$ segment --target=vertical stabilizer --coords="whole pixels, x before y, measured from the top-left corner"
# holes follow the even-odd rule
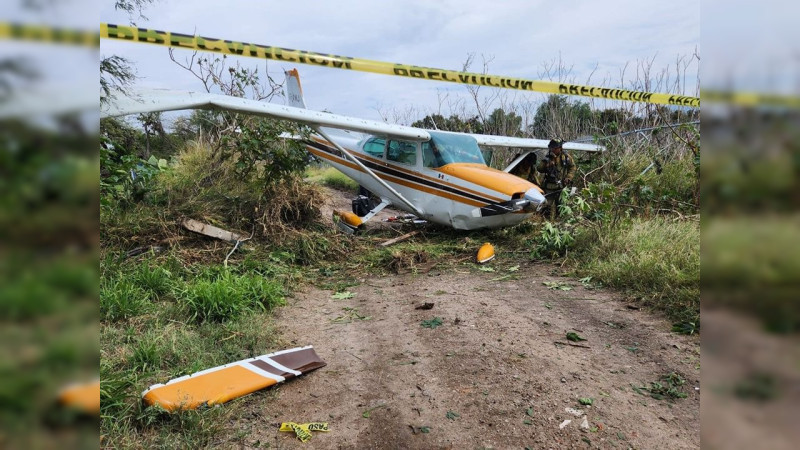
[[[306,109],[298,72],[296,68],[285,72],[286,78],[286,93],[289,106]]]

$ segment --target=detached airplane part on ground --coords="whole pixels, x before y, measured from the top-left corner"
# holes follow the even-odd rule
[[[106,117],[157,111],[193,109],[217,109],[294,121],[308,126],[316,132],[304,142],[308,151],[331,165],[379,197],[382,201],[364,216],[360,217],[351,212],[338,212],[340,228],[351,233],[389,204],[434,223],[466,230],[516,225],[533,215],[545,201],[543,191],[531,182],[507,173],[522,157],[514,161],[505,172],[488,167],[478,146],[532,149],[546,149],[549,140],[519,138],[428,130],[321,112],[306,109],[298,73],[295,69],[286,73],[288,106],[214,94],[157,90],[143,91],[130,90],[130,95],[118,94],[101,108],[101,116]],[[578,151],[604,151],[603,145],[564,143],[564,149]],[[370,135],[354,143],[351,136],[332,133],[333,129],[356,131]]]
[[[171,380],[164,384],[153,385],[141,394],[146,405],[157,405],[168,411],[176,411],[186,409],[193,409],[206,405],[210,406],[223,403],[274,385],[325,366],[325,362],[317,355],[312,346],[281,351],[212,368]]]

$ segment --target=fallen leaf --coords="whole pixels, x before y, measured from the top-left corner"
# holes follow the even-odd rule
[[[432,319],[428,320],[424,320],[421,322],[421,326],[427,328],[433,329],[443,324],[443,319],[439,317],[435,317]]]
[[[568,332],[566,335],[567,340],[575,342],[584,341],[588,340],[578,335],[577,333],[573,332]]]
[[[345,292],[339,292],[332,294],[332,298],[336,300],[340,300],[353,298],[355,295],[354,293],[347,291],[343,291]]]

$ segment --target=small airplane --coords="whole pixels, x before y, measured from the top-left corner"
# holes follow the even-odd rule
[[[294,69],[286,72],[287,106],[215,94],[158,90],[121,93],[101,107],[101,117],[116,116],[148,112],[190,109],[220,109],[293,121],[309,126],[315,132],[303,142],[309,152],[331,165],[381,199],[380,204],[371,204],[365,215],[359,216],[352,212],[335,211],[339,228],[348,233],[354,233],[376,214],[389,205],[412,214],[420,219],[462,230],[503,227],[518,224],[533,215],[546,202],[542,189],[534,183],[508,173],[533,150],[547,148],[548,140],[437,131],[361,119],[306,109],[298,72]],[[510,147],[527,149],[503,171],[488,167],[480,147]],[[603,151],[604,146],[576,143],[564,143],[564,150]]]

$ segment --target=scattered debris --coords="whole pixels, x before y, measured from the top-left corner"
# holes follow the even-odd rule
[[[367,419],[370,418],[372,411],[382,408],[386,406],[387,405],[382,403],[375,406],[366,410],[362,413],[362,417]]]
[[[299,424],[292,422],[285,422],[280,425],[279,431],[286,432],[294,432],[299,440],[302,442],[306,442],[312,438],[311,431],[325,432],[329,431],[328,423],[318,422]]]
[[[491,260],[495,257],[495,251],[493,246],[489,243],[484,243],[479,249],[476,255],[476,262],[479,264],[483,264]]]
[[[523,421],[523,425],[524,424],[529,426],[533,424],[531,420],[527,419],[524,419]]]
[[[588,340],[578,335],[577,333],[573,332],[568,332],[566,335],[566,339],[570,341],[575,342],[585,341]]]
[[[767,401],[776,398],[779,394],[778,384],[774,375],[764,372],[759,371],[750,373],[736,383],[733,388],[733,394],[740,399],[761,402]],[[700,390],[696,386],[694,390]]]
[[[682,322],[673,324],[671,331],[681,334],[687,335],[691,335],[695,334],[699,332],[700,325],[699,321],[695,322]]]
[[[439,317],[435,317],[432,319],[428,320],[424,320],[421,322],[421,326],[425,328],[429,328],[433,329],[443,324],[443,319]]]
[[[580,410],[568,407],[564,409],[566,410],[564,411],[576,417],[580,417],[584,415],[584,412]]]
[[[203,223],[193,219],[183,219],[182,226],[186,229],[210,237],[230,242],[232,243],[243,240],[245,237],[241,235],[231,232],[215,226]]]
[[[518,278],[516,274],[510,274],[502,276],[489,280],[494,282],[496,281],[511,280],[517,280]]]
[[[526,415],[532,417],[533,417],[533,407],[529,407],[526,411]]]
[[[640,307],[635,305],[627,304],[629,305],[626,305],[627,308],[633,310],[640,310]]]
[[[411,365],[415,365],[420,361],[413,360],[408,361],[391,364],[393,366]]]
[[[343,310],[346,313],[331,320],[331,322],[336,323],[342,323],[344,324],[353,322],[355,320],[361,320],[363,321],[372,319],[371,317],[362,315],[358,312],[357,308],[349,307],[344,307]]]
[[[587,406],[591,406],[593,403],[594,399],[592,398],[579,398],[578,401],[581,405]]]
[[[590,428],[590,426],[588,420],[588,416],[583,416],[582,421],[580,425],[580,428],[583,430],[587,430],[587,432]]]
[[[563,282],[553,281],[551,282],[543,282],[543,285],[547,286],[550,290],[557,290],[568,291],[573,289],[572,286],[567,283]]]
[[[484,272],[495,272],[495,269],[489,266],[483,266],[478,269]]]
[[[379,244],[379,246],[384,247],[386,247],[402,241],[414,236],[419,233],[419,230],[416,230],[386,241]]]
[[[634,344],[635,345],[623,347],[627,350],[633,353],[637,353],[639,349],[638,347],[638,343],[634,343]]]
[[[424,250],[419,250],[400,249],[392,251],[391,258],[385,265],[385,268],[397,274],[402,274],[411,272],[413,270],[419,270],[420,267],[427,267],[424,263],[429,263],[429,254]]]
[[[162,246],[141,246],[143,247],[138,247],[128,251],[125,255],[126,259],[145,253],[152,251],[154,253],[159,253],[163,252],[166,248]]]
[[[356,295],[353,293],[348,291],[344,291],[342,292],[337,292],[331,295],[334,300],[340,300],[353,298]]]
[[[408,426],[412,429],[412,433],[416,435],[416,434],[421,433],[425,434],[430,433],[431,427],[429,426],[418,426],[410,425]]]
[[[64,407],[91,416],[100,416],[100,379],[87,383],[75,384],[68,386],[61,390],[58,396],[58,403]]]
[[[455,420],[461,416],[457,413],[452,411],[448,411],[446,414],[446,418],[450,420]]]
[[[559,429],[563,429],[562,430],[571,423],[571,421],[570,419],[566,419],[568,420],[564,420],[559,426]]]
[[[572,347],[576,347],[590,349],[591,347],[585,345],[577,344],[570,342],[554,341],[555,346],[562,345],[567,345]]]
[[[164,384],[155,384],[142,393],[144,403],[148,405],[158,405],[169,412],[185,409],[194,409],[206,405],[210,406],[223,403],[309,372],[327,365],[315,352],[312,345],[268,354],[223,365],[171,380]]]
[[[507,271],[511,272],[515,272],[519,271],[520,266],[519,265],[515,265],[508,268]]]
[[[435,266],[439,264],[439,261],[433,261],[428,263],[417,266],[417,273],[423,273],[421,274],[427,273],[435,267]]]
[[[434,302],[426,302],[421,305],[416,306],[415,309],[418,310],[429,310],[433,308],[434,306]]]
[[[687,395],[679,388],[685,384],[685,379],[677,373],[673,372],[661,377],[659,381],[651,382],[648,387],[642,386],[635,386],[631,384],[632,389],[641,395],[648,395],[653,398],[659,400],[669,398],[673,400],[687,397]]]

